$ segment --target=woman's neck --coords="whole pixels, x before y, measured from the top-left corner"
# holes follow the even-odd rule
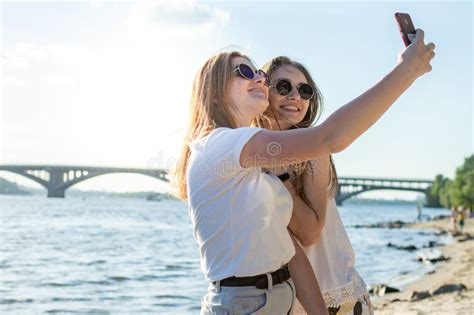
[[[240,113],[233,116],[236,118],[234,118],[237,128],[244,127],[249,127],[252,125],[252,121],[256,118],[254,117],[246,117]]]
[[[269,121],[270,121],[270,125],[269,129],[276,131],[290,130],[291,125],[284,121],[278,120],[273,117],[268,117]]]

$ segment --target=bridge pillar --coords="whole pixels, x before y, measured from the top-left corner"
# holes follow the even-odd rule
[[[51,171],[50,172],[50,180],[48,183],[48,197],[60,198],[64,198],[65,196],[65,190],[60,187],[64,184],[63,177],[64,172],[61,170],[53,170]]]
[[[65,190],[61,189],[48,189],[48,193],[47,197],[50,198],[64,198],[65,196]]]
[[[336,205],[338,206],[342,206],[342,197],[341,188],[339,185],[338,188],[335,200],[336,201]]]

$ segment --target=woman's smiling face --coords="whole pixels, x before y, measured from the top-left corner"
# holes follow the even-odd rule
[[[275,115],[282,129],[289,129],[290,127],[299,123],[303,120],[308,110],[310,101],[302,99],[297,89],[298,85],[301,83],[308,83],[308,82],[304,74],[300,70],[293,66],[289,65],[284,65],[274,71],[271,78],[272,86],[274,86],[279,80],[284,79],[288,80],[291,84],[292,88],[289,94],[285,96],[280,95],[274,87],[270,88],[269,104]]]
[[[265,111],[268,106],[268,101],[269,89],[265,82],[265,77],[259,73],[255,73],[257,69],[255,67],[248,59],[241,57],[237,57],[232,60],[232,65],[234,69],[240,64],[243,63],[253,69],[255,74],[253,79],[246,79],[239,75],[237,71],[235,70],[231,79],[228,94],[237,112],[237,116],[240,122],[239,126],[249,126],[252,120],[257,116]]]

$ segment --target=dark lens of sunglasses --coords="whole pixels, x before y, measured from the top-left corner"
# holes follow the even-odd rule
[[[313,88],[308,84],[307,84],[304,83],[299,86],[298,91],[302,99],[307,100],[309,100],[313,95]]]
[[[254,74],[255,74],[252,68],[245,64],[239,64],[239,71],[242,76],[246,79],[250,80],[254,78]]]
[[[276,89],[279,94],[283,96],[289,95],[292,89],[292,87],[291,83],[287,80],[279,80],[276,85]]]

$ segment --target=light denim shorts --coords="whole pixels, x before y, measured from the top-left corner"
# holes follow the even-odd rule
[[[292,309],[296,299],[296,293],[294,284],[291,278],[283,283],[276,285],[270,285],[268,289],[259,289],[253,286],[239,287],[230,287],[220,286],[220,281],[209,285],[208,292],[201,300],[201,315],[237,315],[244,314],[275,315],[292,314]]]

